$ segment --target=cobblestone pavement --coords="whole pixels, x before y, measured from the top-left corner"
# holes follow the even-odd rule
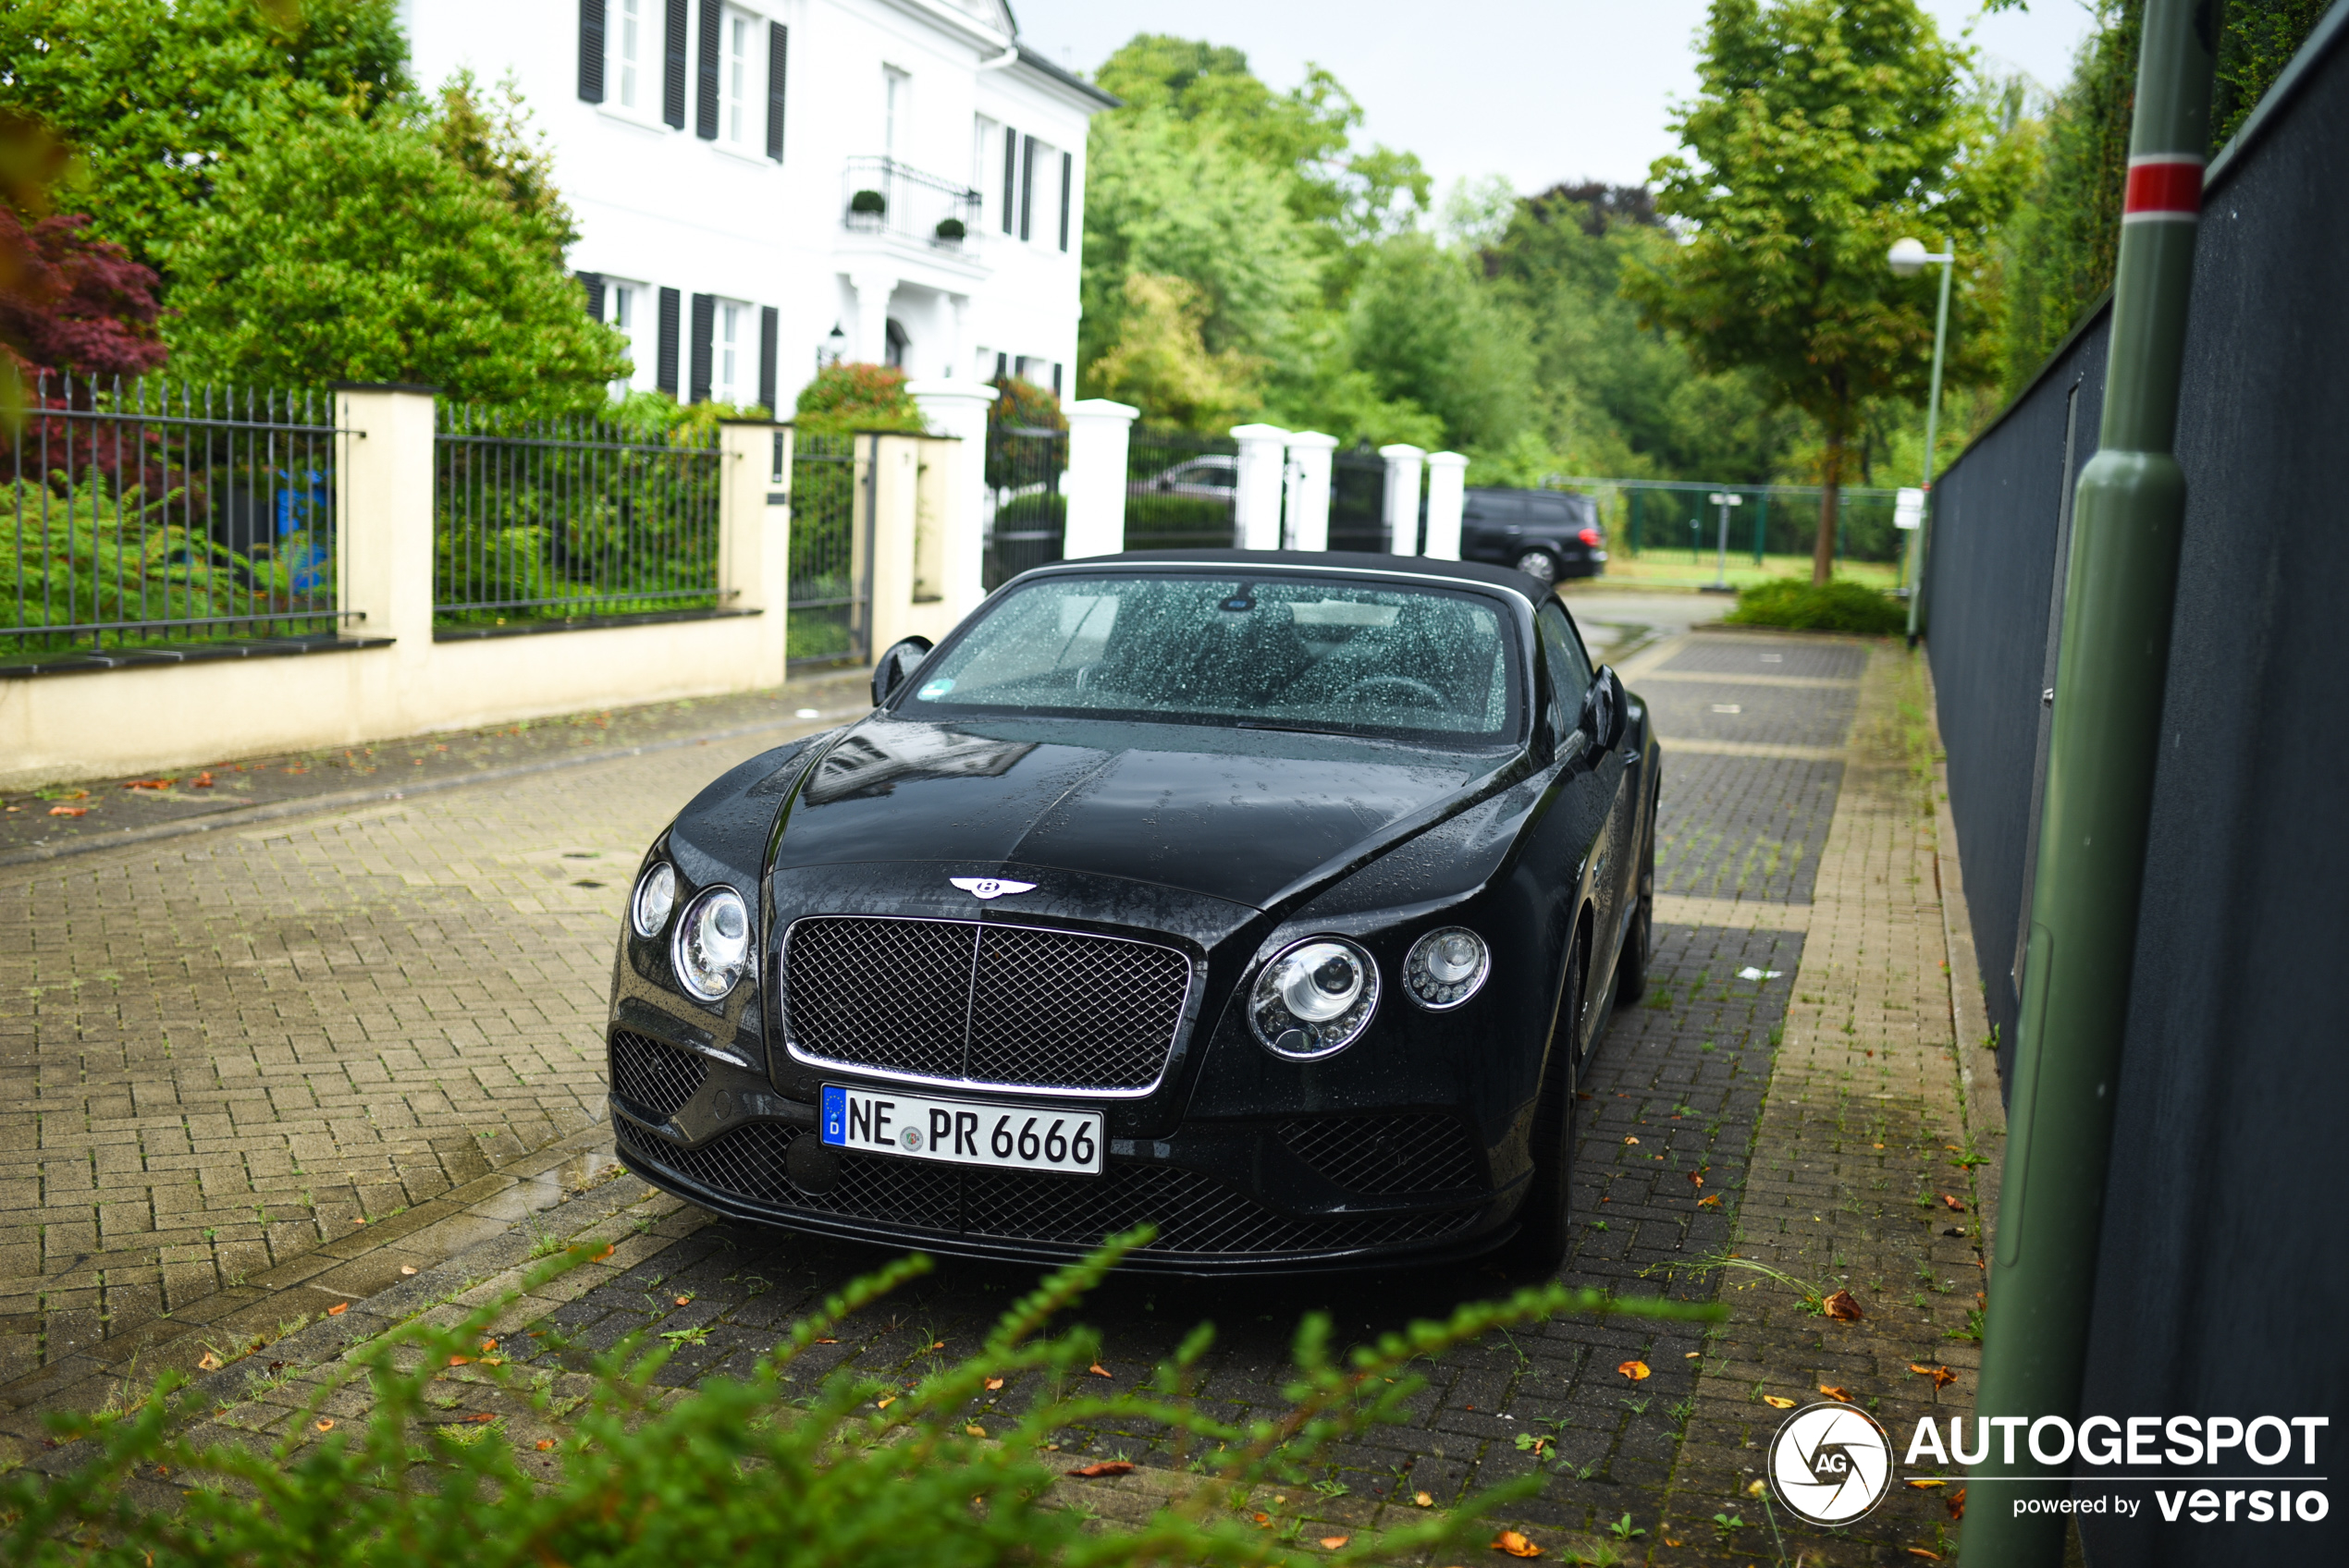
[[[1761,1502],[1747,1495],[1781,1402],[1812,1403],[1828,1384],[1873,1408],[1903,1439],[1913,1415],[1965,1408],[1970,1390],[1978,1231],[1967,1150],[1995,1147],[1985,1107],[1968,1105],[1950,1019],[1924,700],[1905,654],[1814,639],[1698,634],[1633,656],[1626,677],[1666,709],[1764,693],[1786,717],[1776,733],[1679,749],[1667,721],[1665,839],[1704,846],[1660,912],[1703,922],[1661,925],[1650,998],[1617,1015],[1583,1084],[1575,1191],[1581,1222],[1567,1280],[1727,1302],[1730,1321],[1708,1331],[1570,1318],[1457,1351],[1434,1367],[1411,1421],[1334,1453],[1320,1494],[1288,1500],[1288,1511],[1359,1525],[1420,1490],[1444,1501],[1536,1467],[1547,1476],[1541,1496],[1511,1515],[1550,1550],[1660,1562],[1760,1562],[1774,1556]],[[299,1367],[437,1302],[483,1300],[545,1231],[617,1238],[614,1256],[511,1313],[508,1349],[560,1378],[631,1333],[705,1330],[664,1372],[677,1385],[746,1366],[793,1316],[888,1255],[713,1219],[621,1177],[281,1342],[269,1354]],[[1399,1272],[1339,1292],[1315,1280],[1208,1285],[1157,1279],[1114,1280],[1084,1308],[1119,1387],[1140,1381],[1201,1318],[1220,1329],[1202,1388],[1214,1407],[1236,1415],[1277,1405],[1297,1317],[1334,1301],[1340,1343],[1447,1309],[1501,1280]],[[934,1273],[851,1321],[802,1374],[843,1366],[902,1381],[970,1347],[1033,1272],[943,1259]],[[1902,1491],[1852,1533],[1830,1536],[1779,1520],[1788,1562],[1915,1562],[1910,1550],[1945,1550],[1952,1484]],[[1721,1259],[1724,1251],[1859,1299],[1866,1317],[1850,1324],[1806,1312],[1796,1290]],[[227,1428],[281,1434],[304,1397],[300,1377],[223,1417]],[[536,1162],[540,1182],[578,1183],[606,1158],[591,1127]],[[1100,1428],[1062,1434],[1071,1453],[1152,1460],[1158,1434]],[[36,1403],[92,1403],[109,1380],[58,1377],[0,1427],[24,1435]],[[1840,788],[1786,766],[1795,747],[1832,751]],[[239,1363],[205,1380],[228,1403],[255,1391]],[[1737,661],[1774,650],[1797,672],[1782,685]],[[1768,864],[1746,851],[1765,836],[1803,847]],[[1910,1361],[1956,1371],[1949,1388],[1908,1370]],[[1635,1385],[1615,1368],[1634,1356],[1654,1369]],[[1666,664],[1672,678],[1645,684],[1641,665]],[[505,1408],[476,1390],[459,1407]]]
[[[690,709],[619,716],[616,729],[689,743],[325,815],[297,815],[0,869],[0,1384],[117,1349],[101,1342],[180,1325],[244,1305],[309,1250],[448,1192],[602,1116],[602,1024],[612,945],[627,881],[644,845],[681,803],[725,766],[825,721],[798,719],[769,694],[764,729],[698,745],[676,731]],[[477,738],[449,742],[459,758],[562,764],[579,726],[544,726],[558,741],[538,753]],[[742,726],[741,703],[718,710]]]

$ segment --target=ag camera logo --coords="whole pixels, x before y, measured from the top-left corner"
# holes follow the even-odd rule
[[[1893,1471],[1890,1440],[1883,1427],[1863,1410],[1841,1403],[1816,1403],[1796,1412],[1780,1424],[1767,1456],[1769,1479],[1779,1503],[1802,1521],[1819,1526],[1841,1526],[1858,1521],[1878,1504],[1890,1488]]]

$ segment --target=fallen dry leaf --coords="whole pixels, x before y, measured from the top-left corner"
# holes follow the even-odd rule
[[[1824,1314],[1830,1318],[1840,1321],[1860,1321],[1864,1315],[1860,1304],[1845,1290],[1838,1290],[1825,1298],[1822,1304]]]
[[[1912,1373],[1930,1378],[1937,1389],[1949,1386],[1958,1380],[1958,1375],[1946,1366],[1930,1366],[1912,1363],[1908,1368]]]
[[[1912,1547],[1907,1549],[1908,1552],[1912,1555],[1932,1561],[1943,1561],[1941,1555],[1928,1549],[1921,1547]]]
[[[403,1265],[400,1269],[401,1276],[412,1276],[418,1272],[417,1268],[412,1266]]]
[[[1515,1530],[1503,1530],[1491,1544],[1491,1550],[1503,1552],[1515,1557],[1529,1559],[1541,1556],[1541,1549],[1526,1536]]]
[[[1413,1494],[1412,1501],[1415,1506],[1422,1508],[1430,1508],[1433,1506],[1433,1500],[1431,1494],[1423,1490]]]
[[[481,1341],[480,1348],[484,1353],[497,1348],[498,1341],[494,1339],[485,1339]]]
[[[1691,1352],[1688,1353],[1684,1353],[1684,1359],[1697,1359],[1701,1357],[1703,1352]]]
[[[1666,1536],[1663,1539],[1663,1545],[1671,1548],[1677,1548],[1684,1544],[1678,1538]]]
[[[1620,1363],[1617,1369],[1619,1374],[1633,1381],[1643,1380],[1651,1375],[1651,1368],[1642,1361],[1634,1358]]]
[[[178,781],[176,778],[160,778],[128,780],[123,787],[129,790],[166,790]]]
[[[966,1435],[976,1438],[985,1438],[988,1434],[983,1427],[976,1423],[966,1424],[965,1430]]]
[[[946,1341],[940,1340],[934,1341],[930,1347],[933,1350],[944,1349]]]
[[[487,1366],[498,1366],[504,1365],[503,1357],[486,1356],[482,1359],[481,1364]]]
[[[674,1305],[682,1306],[690,1305],[693,1299],[691,1295],[680,1295],[674,1298]]]
[[[321,1432],[332,1430],[336,1424],[332,1418],[321,1417],[314,1422],[315,1429]]]
[[[448,1363],[452,1366],[470,1365],[473,1358],[462,1355],[451,1355]]]
[[[1005,1380],[1002,1377],[994,1377],[985,1379],[984,1387],[990,1391],[999,1390],[1004,1386]]]
[[[1261,1527],[1269,1528],[1272,1523],[1270,1514],[1263,1513],[1257,1513],[1253,1517],[1253,1522]]]
[[[1820,1385],[1818,1389],[1819,1392],[1830,1398],[1845,1403],[1857,1403],[1852,1395],[1847,1390],[1839,1386]]]
[[[218,1369],[224,1363],[215,1354],[208,1350],[198,1363],[199,1369],[207,1371]]]
[[[1943,1194],[1940,1199],[1949,1209],[1958,1212],[1965,1212],[1966,1206],[1963,1201],[1950,1194]]]
[[[488,1424],[498,1419],[493,1414],[486,1413],[480,1413],[462,1418],[466,1424]]]
[[[877,1401],[877,1408],[885,1409],[896,1401],[897,1396],[892,1395],[884,1397]]]
[[[1351,1537],[1347,1536],[1338,1535],[1320,1538],[1319,1543],[1323,1549],[1334,1551],[1343,1548]]]
[[[836,1344],[840,1342],[836,1338],[818,1338],[813,1342],[818,1344]]]
[[[1945,1500],[1945,1508],[1952,1521],[1962,1521],[1965,1510],[1966,1489],[1962,1488]]]
[[[1689,1179],[1693,1185],[1701,1187],[1704,1184],[1704,1177],[1701,1171],[1691,1171],[1687,1174]]]
[[[1947,1484],[1943,1478],[1912,1478],[1906,1484],[1912,1488],[1921,1489],[1942,1487]]]
[[[327,1309],[328,1316],[337,1316],[346,1313],[349,1309],[349,1304],[345,1302],[338,1302],[330,1305]]]
[[[200,774],[191,781],[191,788],[211,788],[215,786],[215,781],[212,775],[208,770]]]
[[[1094,1363],[1087,1368],[1090,1374],[1109,1378],[1113,1375],[1098,1363]]]
[[[1771,1407],[1782,1410],[1791,1408],[1796,1403],[1793,1399],[1765,1394],[1761,1396],[1764,1403]]]
[[[589,1261],[600,1261],[609,1257],[615,1249],[613,1243],[608,1242],[599,1252],[592,1255]]]
[[[363,1227],[369,1221],[363,1217],[357,1217],[352,1220],[355,1225]]]
[[[53,805],[47,815],[54,817],[78,817],[88,815],[88,808],[77,806]]]
[[[547,1452],[552,1450],[556,1445],[552,1439],[543,1439],[536,1442],[535,1447],[538,1452]]]
[[[1698,1200],[1698,1207],[1717,1207],[1721,1202],[1721,1194],[1716,1193],[1705,1195]]]
[[[1623,1140],[1623,1144],[1628,1146],[1637,1146],[1641,1141],[1635,1136],[1627,1134]]]

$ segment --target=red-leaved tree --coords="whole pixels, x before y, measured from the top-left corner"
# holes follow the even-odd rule
[[[0,204],[0,347],[9,353],[31,393],[33,380],[43,373],[99,382],[132,377],[162,366],[167,352],[158,331],[157,274],[132,260],[120,246],[88,236],[89,214],[59,214],[42,218],[28,227],[17,213]]]

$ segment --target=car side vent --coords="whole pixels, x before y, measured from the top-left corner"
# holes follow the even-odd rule
[[[1481,1164],[1465,1128],[1456,1118],[1439,1113],[1345,1116],[1291,1120],[1280,1123],[1276,1133],[1282,1144],[1328,1180],[1353,1192],[1371,1195],[1466,1190],[1482,1184]]]
[[[610,1082],[613,1092],[639,1110],[660,1121],[672,1117],[698,1093],[707,1075],[708,1062],[699,1055],[677,1050],[645,1035],[627,1030],[615,1030],[609,1040]]]

